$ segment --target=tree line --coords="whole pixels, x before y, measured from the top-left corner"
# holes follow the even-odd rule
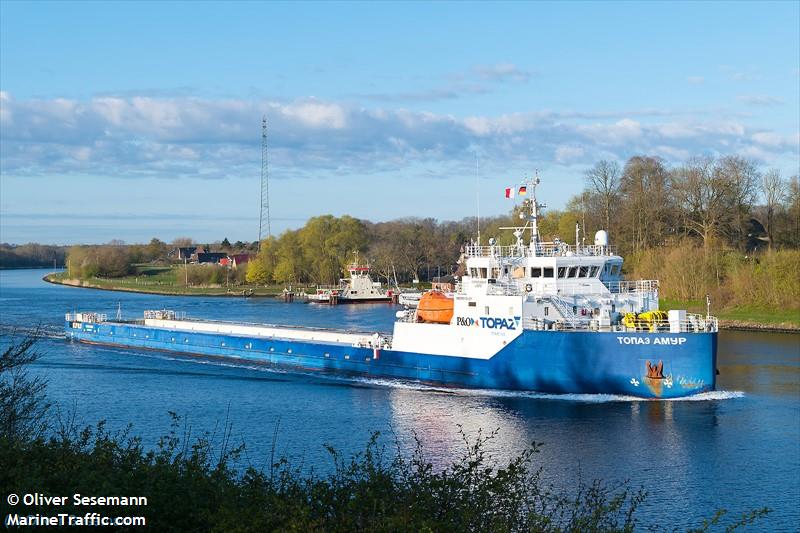
[[[5,243],[0,243],[0,268],[17,268],[52,267],[55,261],[57,265],[64,265],[67,247],[54,245],[44,245],[36,243],[29,243],[21,245],[16,245]]]
[[[66,265],[69,277],[78,278],[104,277],[111,278],[121,277],[134,273],[134,264],[145,263],[165,263],[170,247],[165,243],[154,237],[147,245],[127,245],[120,241],[113,241],[104,245],[76,245],[69,248],[66,257]]]
[[[659,157],[636,156],[629,159],[622,168],[614,161],[600,161],[585,173],[586,187],[582,193],[572,197],[565,211],[578,220],[585,219],[587,228],[608,229],[623,252],[632,253],[668,244],[687,236],[707,248],[726,246],[742,250],[800,246],[800,186],[797,175],[785,180],[776,169],[761,170],[753,161],[737,156],[713,157],[696,157],[671,168]]]
[[[800,184],[796,175],[785,179],[777,170],[761,168],[752,161],[738,156],[692,158],[672,167],[659,157],[633,156],[622,165],[614,161],[599,161],[584,173],[584,189],[569,199],[564,209],[546,209],[538,222],[542,239],[574,242],[576,221],[583,229],[582,240],[591,245],[595,230],[606,229],[619,253],[626,258],[626,272],[631,275],[666,279],[662,295],[673,298],[697,299],[713,291],[719,292],[730,279],[748,279],[746,272],[764,272],[773,267],[783,272],[798,260],[788,250],[800,249]],[[211,245],[211,249],[255,254],[246,267],[233,274],[216,267],[189,267],[189,283],[276,284],[334,284],[344,275],[346,265],[356,260],[372,265],[373,273],[386,282],[430,281],[436,275],[458,274],[461,248],[477,237],[479,227],[474,216],[456,221],[438,221],[433,218],[407,218],[375,223],[346,216],[321,215],[310,219],[303,227],[254,243],[222,241]],[[74,277],[129,275],[135,262],[169,263],[168,250],[193,244],[191,238],[180,238],[169,245],[156,239],[145,245],[124,246],[119,243],[69,249],[68,259]],[[491,236],[501,244],[512,244],[514,236],[500,227],[519,225],[519,204],[504,215],[480,220],[480,232],[484,245]],[[790,281],[781,291],[800,301],[800,292]],[[730,300],[746,301],[745,282],[740,282],[743,292]],[[769,261],[760,259],[773,252],[778,255]],[[768,272],[761,277],[783,279]]]
[[[540,220],[540,232],[545,241],[560,237],[562,241],[573,242],[576,223],[580,223],[589,245],[596,230],[606,229],[621,254],[636,256],[648,250],[673,246],[699,246],[707,250],[726,249],[751,252],[765,249],[796,248],[800,246],[800,187],[797,176],[784,180],[776,170],[762,170],[754,162],[737,156],[694,158],[674,168],[658,157],[634,156],[622,166],[613,161],[600,161],[585,173],[585,189],[569,200],[564,210],[546,210]],[[263,241],[256,260],[249,265],[247,279],[251,283],[335,282],[357,250],[380,276],[390,280],[395,274],[402,281],[429,279],[439,273],[448,274],[456,271],[461,247],[476,237],[478,229],[474,218],[442,222],[429,218],[407,218],[375,224],[346,216],[341,218],[325,215],[310,219],[304,227]],[[510,244],[515,237],[499,227],[519,225],[519,207],[515,207],[508,215],[482,220],[480,228],[484,241],[492,236],[501,244]]]

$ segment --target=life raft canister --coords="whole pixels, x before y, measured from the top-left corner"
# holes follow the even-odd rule
[[[440,291],[436,290],[432,290],[423,294],[417,306],[417,320],[421,322],[436,323],[450,323],[454,312],[454,304],[453,299],[448,297]]]
[[[532,292],[532,285],[529,283],[525,285],[525,291],[529,293]]]

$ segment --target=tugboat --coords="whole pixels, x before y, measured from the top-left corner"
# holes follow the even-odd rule
[[[417,309],[399,310],[392,334],[184,319],[173,311],[147,311],[143,320],[110,320],[98,313],[66,314],[66,338],[78,341],[253,361],[285,367],[372,377],[409,379],[444,386],[560,393],[613,394],[655,399],[681,397],[715,389],[718,321],[714,316],[690,314],[683,310],[659,311],[657,280],[624,281],[621,275],[623,260],[609,244],[607,231],[597,231],[592,245],[582,243],[577,228],[575,244],[542,240],[537,229],[541,205],[536,200],[538,177],[523,184],[531,196],[523,204],[525,225],[511,229],[516,242],[502,247],[494,239],[465,246],[466,273],[457,284],[452,297],[436,291],[422,295]],[[350,281],[346,288],[349,301],[389,300],[370,279],[368,267],[350,266]]]

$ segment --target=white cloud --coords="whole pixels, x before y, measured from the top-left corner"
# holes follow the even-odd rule
[[[13,116],[11,110],[11,101],[9,93],[5,91],[0,91],[0,127],[5,126],[10,126],[13,121]]]
[[[475,71],[480,78],[486,80],[496,82],[506,82],[510,81],[519,83],[528,81],[535,73],[531,71],[522,69],[511,63],[500,63],[493,65],[483,65],[475,67]]]
[[[291,119],[296,119],[307,126],[318,129],[343,129],[346,125],[346,114],[343,108],[338,105],[312,101],[295,104],[292,104],[279,108],[279,112]]]
[[[687,82],[694,85],[699,85],[705,83],[705,78],[702,76],[691,76],[687,77]]]
[[[620,160],[638,153],[653,153],[675,160],[697,153],[720,153],[797,154],[797,139],[768,130],[751,129],[736,120],[722,120],[697,112],[688,117],[686,111],[652,110],[568,112],[545,111],[463,117],[390,108],[369,109],[343,103],[307,99],[285,102],[180,97],[106,96],[85,100],[55,99],[20,100],[1,92],[3,141],[0,145],[0,168],[5,174],[23,176],[85,174],[114,177],[174,177],[189,176],[220,178],[257,174],[260,163],[260,130],[262,113],[268,116],[271,165],[284,177],[361,174],[367,175],[412,164],[443,165],[462,160],[477,148],[491,161],[553,161],[563,164],[581,164],[611,155]]]
[[[780,98],[767,95],[741,95],[737,97],[739,101],[748,105],[763,106],[775,106],[784,104],[784,100]]]
[[[719,70],[727,76],[729,80],[734,81],[740,82],[747,81],[752,81],[759,78],[750,70],[745,70],[729,65],[720,65]]]
[[[588,139],[599,145],[623,145],[638,140],[642,137],[643,132],[641,124],[634,120],[628,118],[624,118],[612,124],[597,123],[595,124],[577,127],[577,131],[581,133]]]
[[[566,145],[561,145],[556,148],[554,156],[556,162],[563,164],[569,164],[581,160],[585,153],[585,151],[582,147]]]

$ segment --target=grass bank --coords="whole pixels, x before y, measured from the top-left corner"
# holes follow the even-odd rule
[[[276,285],[268,286],[229,283],[186,285],[184,281],[179,279],[180,268],[172,267],[148,267],[136,267],[136,274],[118,278],[107,278],[93,277],[86,279],[70,278],[67,272],[54,273],[48,274],[42,278],[47,282],[77,287],[117,291],[179,296],[204,296],[241,297],[245,294],[256,297],[273,297],[282,294],[284,287]]]
[[[800,332],[800,311],[789,309],[772,309],[755,306],[743,306],[725,307],[717,310],[712,303],[711,314],[720,319],[720,328],[725,329],[757,330],[772,331]],[[691,312],[702,314],[706,313],[706,301],[694,300],[685,300],[661,298],[659,306],[663,309],[685,309]]]

